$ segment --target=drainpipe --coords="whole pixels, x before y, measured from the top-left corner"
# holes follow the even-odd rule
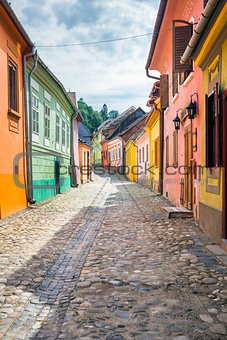
[[[31,202],[29,203],[35,203],[35,201],[33,197],[33,180],[32,161],[32,100],[31,81],[31,77],[33,73],[37,67],[37,63],[38,59],[37,51],[36,50],[33,56],[34,60],[34,65],[31,71],[30,71],[28,80],[29,82],[29,148],[30,166],[30,184],[31,186],[30,191],[31,197]]]
[[[193,33],[193,34],[189,42],[183,55],[180,60],[180,64],[185,64],[191,56],[201,36],[201,35],[204,31],[204,29],[208,22],[216,6],[220,0],[209,0],[200,18],[197,26]]]
[[[71,117],[71,137],[72,135],[71,142],[71,151],[72,167],[72,185],[73,187],[73,182],[75,178],[75,184],[76,188],[78,186],[76,170],[75,166],[74,153],[74,133],[73,122],[76,117],[77,119],[77,112],[75,112]],[[73,179],[73,174],[76,177],[74,178]]]
[[[27,201],[31,204],[35,203],[32,193],[31,188],[32,185],[31,180],[31,173],[30,160],[31,160],[30,156],[29,137],[30,126],[28,118],[27,96],[27,66],[26,64],[27,58],[32,57],[36,54],[34,50],[32,52],[27,54],[23,56],[24,82],[24,88],[25,108],[25,121],[26,141],[26,158],[27,178]]]

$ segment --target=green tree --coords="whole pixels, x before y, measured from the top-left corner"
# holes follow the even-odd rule
[[[84,122],[83,122],[90,130],[92,132],[99,127],[102,123],[102,118],[98,111],[94,111],[93,107],[86,104],[88,103],[84,102],[83,98],[80,98],[77,103],[78,103],[78,107],[84,119]]]
[[[116,110],[111,110],[109,113],[109,117],[112,119],[117,118],[119,116],[119,112]]]

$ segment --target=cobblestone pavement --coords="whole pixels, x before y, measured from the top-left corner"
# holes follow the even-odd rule
[[[196,339],[226,339],[227,313],[227,269],[206,251],[197,228],[192,219],[166,219],[162,211],[167,202],[153,194],[149,189],[127,181],[121,175],[107,176],[94,176],[94,181],[79,188],[73,189],[31,209],[2,221],[0,229],[1,252],[0,259],[0,339],[7,339],[116,339],[137,339],[141,340],[158,339],[175,339],[179,340]]]

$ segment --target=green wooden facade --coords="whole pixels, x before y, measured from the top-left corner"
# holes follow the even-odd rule
[[[31,82],[32,102],[32,164],[33,186],[33,197],[36,202],[40,202],[66,190],[71,187],[71,116],[75,111],[75,107],[66,92],[63,86],[39,58],[36,70],[32,74]],[[27,75],[33,65],[32,61],[27,63]]]

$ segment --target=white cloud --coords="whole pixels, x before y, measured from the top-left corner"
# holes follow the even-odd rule
[[[131,105],[140,106],[147,110],[146,105],[153,81],[147,78],[145,72],[145,66],[152,36],[103,44],[58,48],[38,48],[38,52],[42,59],[63,84],[67,90],[76,91],[78,98],[83,97],[85,101],[99,111],[105,102],[108,106],[109,110],[116,109],[122,112]],[[152,32],[155,20],[159,0],[154,1],[150,0],[139,1],[135,0],[93,0],[32,0],[11,0],[12,7],[33,41],[38,45],[46,45],[65,44],[112,39]]]

